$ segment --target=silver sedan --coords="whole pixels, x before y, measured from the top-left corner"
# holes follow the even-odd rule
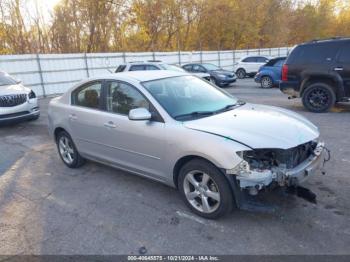
[[[122,73],[89,79],[78,84],[61,96],[51,100],[49,107],[49,130],[57,144],[59,154],[65,164],[71,168],[78,168],[88,159],[108,165],[156,180],[179,189],[182,197],[191,210],[197,214],[209,218],[217,218],[227,213],[234,207],[240,207],[240,193],[247,192],[254,195],[264,188],[277,183],[281,186],[296,185],[318,171],[323,158],[323,143],[318,141],[319,133],[318,128],[302,116],[285,109],[245,103],[209,83],[187,73],[168,71],[140,71]]]

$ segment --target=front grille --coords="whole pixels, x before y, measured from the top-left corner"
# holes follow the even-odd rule
[[[12,107],[25,103],[27,100],[27,95],[25,94],[16,94],[14,95],[8,95],[0,96],[0,107]]]
[[[307,159],[313,152],[317,146],[316,142],[311,141],[304,144],[302,144],[296,147],[284,150],[285,149],[260,149],[245,151],[243,157],[250,165],[254,169],[270,169],[277,166],[281,167],[283,166],[288,169],[291,169],[297,166]]]

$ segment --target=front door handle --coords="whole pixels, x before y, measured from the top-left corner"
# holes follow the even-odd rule
[[[77,120],[77,116],[74,114],[70,114],[69,117],[69,119],[73,121],[76,120]]]
[[[334,71],[343,71],[343,67],[336,67],[335,66]]]
[[[110,122],[104,123],[104,125],[105,127],[110,128],[116,128],[117,127],[112,121],[108,121]]]

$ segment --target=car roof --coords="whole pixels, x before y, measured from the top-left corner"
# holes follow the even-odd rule
[[[118,80],[122,79],[126,80],[127,79],[131,79],[136,80],[140,82],[150,81],[164,78],[181,76],[188,75],[190,75],[189,74],[185,72],[165,70],[149,70],[147,71],[131,71],[121,72],[113,74],[97,76],[92,78],[89,78],[87,81],[103,79],[113,79]]]

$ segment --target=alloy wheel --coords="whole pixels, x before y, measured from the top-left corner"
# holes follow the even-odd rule
[[[264,88],[271,88],[272,86],[272,81],[270,77],[263,77],[261,80],[261,86]]]
[[[326,91],[320,88],[316,88],[310,92],[309,97],[309,103],[315,108],[320,109],[326,106],[329,102],[330,97]]]
[[[220,193],[216,184],[212,178],[208,174],[198,170],[194,170],[186,174],[183,185],[186,198],[189,203],[196,209],[201,212],[206,213],[211,213],[215,212],[218,208],[220,204]]]
[[[74,149],[70,139],[65,136],[61,136],[59,139],[58,145],[60,154],[63,160],[68,164],[72,164],[74,160]]]

